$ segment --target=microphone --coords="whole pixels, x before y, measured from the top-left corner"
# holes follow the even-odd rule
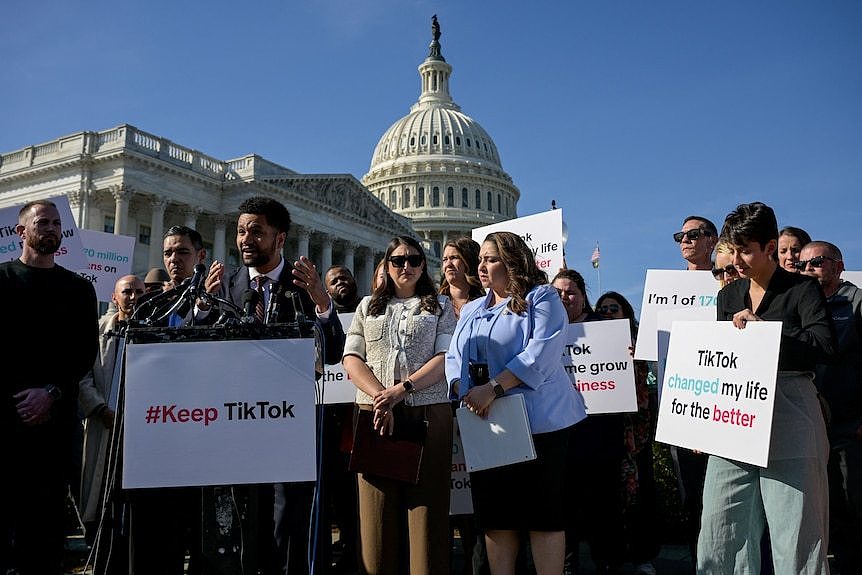
[[[299,293],[296,291],[291,291],[291,299],[294,310],[295,320],[299,326],[308,322],[307,318],[303,309],[302,303],[299,297]]]
[[[283,286],[278,282],[274,282],[271,289],[269,305],[265,315],[265,323],[277,323],[278,315],[280,312],[280,300],[283,290]]]
[[[199,296],[202,285],[206,275],[206,266],[202,263],[197,263],[194,268],[194,274],[191,279],[189,286],[187,289],[186,294],[192,301],[196,300]]]
[[[241,320],[244,323],[253,323],[255,320],[255,311],[259,299],[259,295],[257,291],[252,289],[247,289],[242,296],[243,310],[242,312],[243,316]]]

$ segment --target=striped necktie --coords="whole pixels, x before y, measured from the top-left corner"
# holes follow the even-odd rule
[[[258,298],[255,313],[255,317],[260,324],[264,322],[266,304],[265,297],[264,286],[269,279],[267,275],[259,275],[252,281],[256,284],[255,289],[258,294]]]

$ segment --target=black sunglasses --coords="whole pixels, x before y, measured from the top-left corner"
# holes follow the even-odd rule
[[[814,268],[821,268],[825,260],[829,260],[835,262],[842,261],[840,260],[826,256],[817,256],[808,260],[802,260],[798,261],[793,264],[795,268],[801,271],[805,270],[809,264]]]
[[[597,307],[597,311],[602,314],[612,313],[616,313],[620,311],[621,307],[617,304],[612,304],[608,305],[604,305]]]
[[[414,254],[406,256],[401,255],[395,256],[389,256],[388,261],[397,268],[403,268],[406,263],[415,268],[420,266],[422,264],[423,260],[422,256],[417,254]]]
[[[732,277],[739,275],[734,265],[730,264],[722,268],[714,268],[711,270],[713,275],[715,279],[720,280],[722,276],[726,274]]]
[[[702,237],[711,237],[714,235],[709,232],[705,230],[701,229],[692,229],[694,230],[683,231],[677,232],[673,234],[673,238],[676,243],[681,243],[686,235],[691,241],[695,241]]]

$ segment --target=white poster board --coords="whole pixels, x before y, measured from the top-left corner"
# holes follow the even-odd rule
[[[563,224],[562,209],[555,209],[546,212],[509,220],[495,224],[472,229],[472,239],[481,245],[488,234],[499,231],[507,231],[520,235],[533,252],[538,267],[549,275],[549,279],[555,275],[559,269],[563,268]]]
[[[129,236],[112,234],[81,229],[79,233],[83,247],[83,251],[89,262],[87,267],[75,270],[80,275],[92,283],[99,301],[110,302],[116,281],[123,276],[131,274],[135,238]]]
[[[324,371],[321,382],[323,392],[322,403],[326,404],[349,403],[354,403],[356,394],[356,388],[342,364],[340,363],[333,365],[324,364]],[[344,332],[347,333],[355,314],[353,313],[340,313],[339,311],[338,316],[341,322]]]
[[[290,339],[132,344],[126,346],[123,488],[129,488],[313,481],[316,477],[314,339]]]
[[[563,364],[574,386],[583,396],[588,414],[631,412],[637,412],[637,399],[635,386],[633,360],[630,354],[631,338],[630,324],[628,318],[602,321],[572,323],[568,325],[568,340],[563,357]]]
[[[658,397],[660,401],[662,390],[661,383],[663,379],[671,333],[672,324],[676,321],[716,321],[716,307],[695,307],[693,308],[681,308],[658,310],[656,318],[657,330],[658,361],[656,360],[658,388]]]
[[[658,417],[656,440],[666,443],[764,467],[768,459],[782,322],[749,322],[745,329],[736,329],[731,322],[682,321],[673,323]]]
[[[457,418],[453,418],[453,437],[452,460],[450,486],[450,515],[468,515],[473,513],[473,508],[469,473],[466,466]]]
[[[55,263],[71,271],[86,269],[88,265],[87,259],[83,252],[83,248],[78,228],[71,211],[67,195],[46,198],[56,205],[61,219],[62,227],[62,235],[61,246],[55,254]],[[0,209],[0,261],[11,261],[19,258],[21,254],[22,241],[15,230],[18,223],[18,214],[23,204]]]
[[[840,278],[845,281],[849,281],[858,287],[862,288],[862,271],[850,271],[845,270],[841,274]]]
[[[708,307],[714,310],[719,284],[709,271],[667,270],[647,270],[640,315],[638,335],[635,353],[635,359],[658,361],[656,315],[661,310],[680,308]]]

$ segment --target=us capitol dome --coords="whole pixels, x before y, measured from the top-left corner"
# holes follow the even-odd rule
[[[392,124],[381,137],[374,151],[369,171],[362,177],[362,183],[387,206],[395,212],[411,219],[415,231],[426,243],[432,254],[439,256],[447,240],[470,234],[472,229],[517,217],[517,203],[520,193],[510,177],[503,169],[497,148],[489,134],[475,120],[463,113],[450,95],[449,84],[452,69],[441,53],[439,24],[435,15],[432,19],[432,40],[428,56],[418,69],[421,80],[421,93],[419,99],[410,109],[410,113]]]

